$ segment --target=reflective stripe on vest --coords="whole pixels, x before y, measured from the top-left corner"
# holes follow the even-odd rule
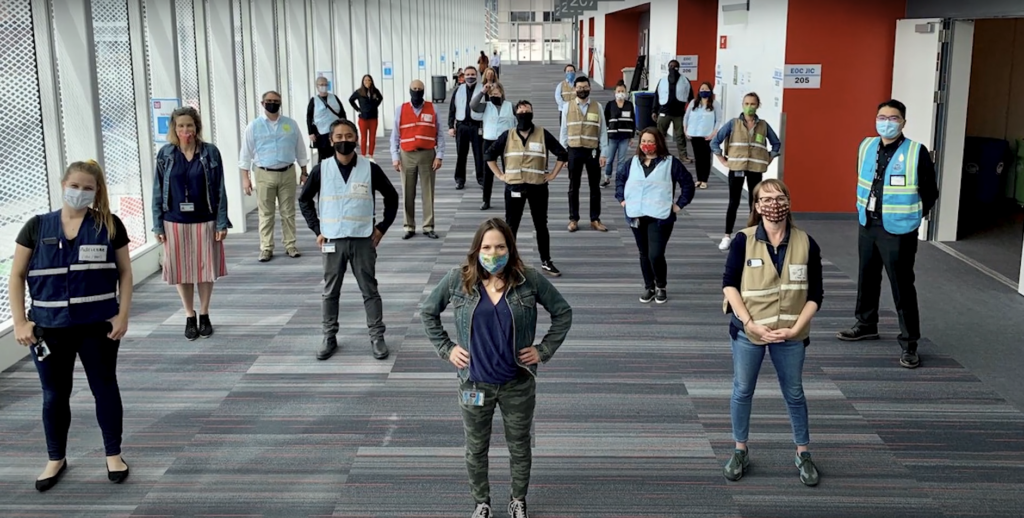
[[[897,235],[906,234],[916,231],[920,225],[923,214],[923,209],[918,191],[917,171],[922,144],[905,138],[887,165],[883,181],[881,207],[883,228],[889,233]],[[858,156],[858,171],[857,204],[858,214],[861,225],[866,225],[867,221],[866,207],[877,166],[878,147],[880,143],[880,137],[869,137],[862,142]],[[903,186],[892,186],[892,176],[903,176]]]
[[[411,102],[403,104],[399,126],[400,147],[404,151],[428,150],[436,148],[437,135],[436,116],[433,104],[425,101],[418,116],[411,105]]]
[[[752,130],[748,130],[744,121],[740,117],[733,120],[733,127],[727,143],[726,155],[728,159],[728,166],[731,171],[747,171],[761,173],[766,172],[771,157],[767,142],[767,122],[759,119]]]
[[[455,93],[456,116],[456,120],[461,122],[464,121],[464,115],[466,111],[466,107],[469,100],[467,93],[468,86],[464,84],[459,86]],[[484,114],[470,110],[470,116],[472,120],[479,121],[483,121]],[[483,86],[476,85],[481,88]]]
[[[615,117],[607,118],[606,122],[608,126],[608,135],[610,139],[617,138],[631,138],[635,132],[635,122],[632,116],[634,113],[632,104],[626,101],[621,108],[615,102],[611,102],[607,105],[612,113],[616,115]]]
[[[259,167],[265,168],[270,167],[274,168],[288,166],[297,160],[296,152],[299,136],[299,132],[295,121],[287,117],[280,117],[275,128],[265,116],[257,118],[253,123],[253,137],[255,150],[254,163]]]
[[[504,156],[506,183],[511,185],[522,184],[544,184],[548,163],[548,152],[545,141],[545,131],[540,125],[535,125],[524,145],[522,138],[514,128],[508,132]]]
[[[491,141],[497,140],[499,136],[507,131],[516,127],[516,120],[513,110],[512,104],[506,100],[502,102],[501,108],[496,107],[493,103],[487,101],[483,118],[483,139]]]
[[[330,126],[340,118],[326,107],[325,100],[335,112],[341,113],[341,107],[340,100],[335,94],[328,94],[327,99],[317,96],[313,96],[314,109],[313,120],[319,135],[329,135],[330,131]]]
[[[321,187],[318,206],[321,223],[321,234],[327,239],[356,238],[370,237],[373,230],[374,204],[371,167],[369,161],[358,156],[346,183],[335,160],[326,160],[321,163]]]
[[[626,215],[631,218],[649,217],[661,220],[667,219],[671,214],[673,202],[673,183],[671,173],[671,157],[664,158],[657,164],[650,174],[645,176],[643,166],[638,157],[634,157],[630,163],[630,172],[625,187],[624,194]]]
[[[567,119],[567,129],[569,148],[585,148],[594,149],[599,148],[601,123],[600,118],[600,107],[596,101],[590,101],[587,106],[587,111],[585,116],[581,110],[579,103],[570,103]]]

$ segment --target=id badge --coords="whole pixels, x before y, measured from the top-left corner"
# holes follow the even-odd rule
[[[195,208],[194,203],[188,202],[183,202],[179,204],[179,208],[181,212],[185,213],[190,212],[194,212]]]
[[[369,195],[369,184],[365,183],[353,183],[351,187],[352,193],[358,195]]]
[[[483,130],[481,126],[479,129],[478,127],[478,136],[482,136],[483,134]]]
[[[593,149],[592,152],[592,158],[597,158],[598,156],[598,151],[597,149]]]
[[[326,242],[321,246],[322,253],[327,254],[332,254],[336,252],[336,243],[332,242]]]
[[[639,228],[639,218],[629,218],[629,226],[632,228]]]
[[[539,152],[543,151],[542,146],[540,143],[535,142],[531,142],[528,146],[528,150],[532,152]]]
[[[513,198],[520,198],[522,197],[522,193],[518,191],[510,191],[510,197]]]
[[[891,175],[890,178],[890,186],[897,187],[902,187],[906,186],[906,175]]]
[[[482,391],[465,391],[465,390],[461,392],[461,399],[463,404],[471,406],[482,407],[484,404],[484,395]]]
[[[86,262],[103,262],[107,260],[107,245],[83,245],[79,247],[79,261]]]
[[[759,268],[763,266],[764,264],[763,260],[758,258],[754,258],[752,259],[748,259],[747,264],[748,267],[755,268]]]
[[[631,111],[622,111],[622,115],[620,115],[624,118],[631,118]]]
[[[808,282],[808,265],[789,265],[789,272],[790,280],[800,282]]]
[[[586,118],[588,122],[599,122],[600,120],[600,114],[596,113],[587,113]]]
[[[871,195],[868,200],[866,210],[870,212],[874,212],[876,209],[876,197],[873,195]]]
[[[433,122],[433,115],[429,114],[423,114],[421,118],[423,122]]]
[[[44,361],[51,353],[48,347],[45,342],[41,341],[31,347],[32,352],[36,357],[39,362]]]
[[[744,172],[742,171],[733,171],[732,173],[734,177],[740,178],[745,176]]]

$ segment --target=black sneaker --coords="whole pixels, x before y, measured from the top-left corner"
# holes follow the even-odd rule
[[[198,328],[198,335],[202,338],[208,338],[214,334],[214,330],[209,318],[209,315],[199,315]]]
[[[526,504],[524,500],[519,500],[511,499],[508,508],[508,513],[511,518],[529,518]]]
[[[559,277],[561,274],[559,270],[555,266],[551,260],[541,262],[541,267],[545,272],[554,277]]]
[[[917,368],[920,364],[920,360],[918,355],[916,351],[904,350],[901,356],[900,361],[900,365],[905,368],[912,369]]]
[[[655,290],[651,289],[645,289],[639,299],[641,303],[649,303],[655,299],[656,295]]]
[[[666,289],[656,289],[655,302],[658,304],[663,304],[667,302],[667,293]]]
[[[749,470],[749,456],[747,450],[735,449],[733,454],[730,459],[724,467],[723,471],[725,478],[731,481],[737,481],[741,479],[745,472]]]
[[[804,451],[795,457],[795,465],[798,467],[800,480],[804,485],[813,487],[819,483],[819,474],[809,452]]]
[[[185,333],[185,337],[190,341],[195,341],[199,336],[199,329],[197,323],[197,319],[196,315],[191,317],[187,317],[186,322]]]
[[[316,358],[321,361],[329,359],[334,354],[338,348],[337,337],[333,335],[332,336],[328,336],[323,339],[321,347],[317,350]]]
[[[490,506],[485,503],[480,503],[482,504],[477,504],[476,508],[471,518],[492,518],[491,510]]]
[[[880,338],[876,327],[875,327],[858,324],[852,327],[852,328],[838,332],[836,336],[839,340],[844,341],[876,340]]]

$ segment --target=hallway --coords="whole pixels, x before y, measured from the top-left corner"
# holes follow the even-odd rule
[[[814,457],[823,477],[819,488],[804,488],[797,479],[789,422],[770,361],[763,368],[752,419],[751,472],[738,483],[727,483],[720,471],[733,448],[729,416],[732,369],[726,318],[721,311],[724,253],[717,249],[727,197],[724,179],[716,174],[680,217],[669,245],[669,303],[644,305],[637,301],[642,285],[634,240],[610,187],[602,189],[602,219],[610,232],[567,231],[567,170],[553,184],[549,217],[553,260],[564,274],[553,282],[574,308],[573,329],[553,360],[539,369],[530,511],[534,517],[898,517],[1019,516],[1024,508],[1024,415],[988,385],[926,339],[921,344],[923,368],[911,371],[898,367],[894,312],[882,311],[883,341],[848,344],[833,339],[836,329],[850,324],[856,289],[853,279],[825,258],[825,304],[815,321],[804,373]],[[320,340],[321,261],[313,236],[299,216],[301,258],[258,263],[258,233],[227,237],[228,276],[216,285],[211,316],[217,334],[191,344],[182,337],[185,317],[174,289],[155,276],[136,288],[129,334],[121,344],[119,372],[125,411],[124,454],[133,474],[123,487],[107,483],[92,398],[80,365],[76,371],[68,470],[59,486],[42,495],[31,484],[45,462],[38,377],[30,360],[0,374],[0,516],[189,516],[202,515],[378,517],[460,517],[472,514],[464,461],[463,430],[452,366],[438,358],[423,331],[417,307],[441,276],[462,261],[480,220],[504,215],[504,200],[498,185],[489,211],[479,211],[481,197],[470,166],[466,190],[454,190],[455,139],[449,137],[445,161],[437,179],[436,230],[442,239],[402,239],[401,212],[379,247],[377,269],[391,356],[383,362],[371,358],[360,294],[350,274],[342,291],[340,351],[326,362],[313,357]],[[502,66],[509,101],[532,100],[538,125],[559,133],[553,92],[562,66]],[[491,447],[492,500],[502,517],[509,487],[508,454],[497,421]],[[526,262],[539,267],[530,218],[524,215],[519,247]],[[376,158],[398,188],[400,179],[390,166],[387,139],[380,140]],[[586,186],[582,187],[580,212],[587,213]],[[595,90],[594,97],[604,103],[612,92]]]

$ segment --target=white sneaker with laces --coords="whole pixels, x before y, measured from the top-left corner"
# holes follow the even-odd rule
[[[492,518],[491,510],[490,506],[486,503],[482,503],[477,505],[476,509],[471,518]]]
[[[510,518],[529,518],[526,507],[525,501],[518,500],[512,499],[509,504],[508,511]]]
[[[729,249],[731,242],[732,238],[730,236],[726,236],[725,238],[724,236],[718,247],[720,251],[726,251]]]

